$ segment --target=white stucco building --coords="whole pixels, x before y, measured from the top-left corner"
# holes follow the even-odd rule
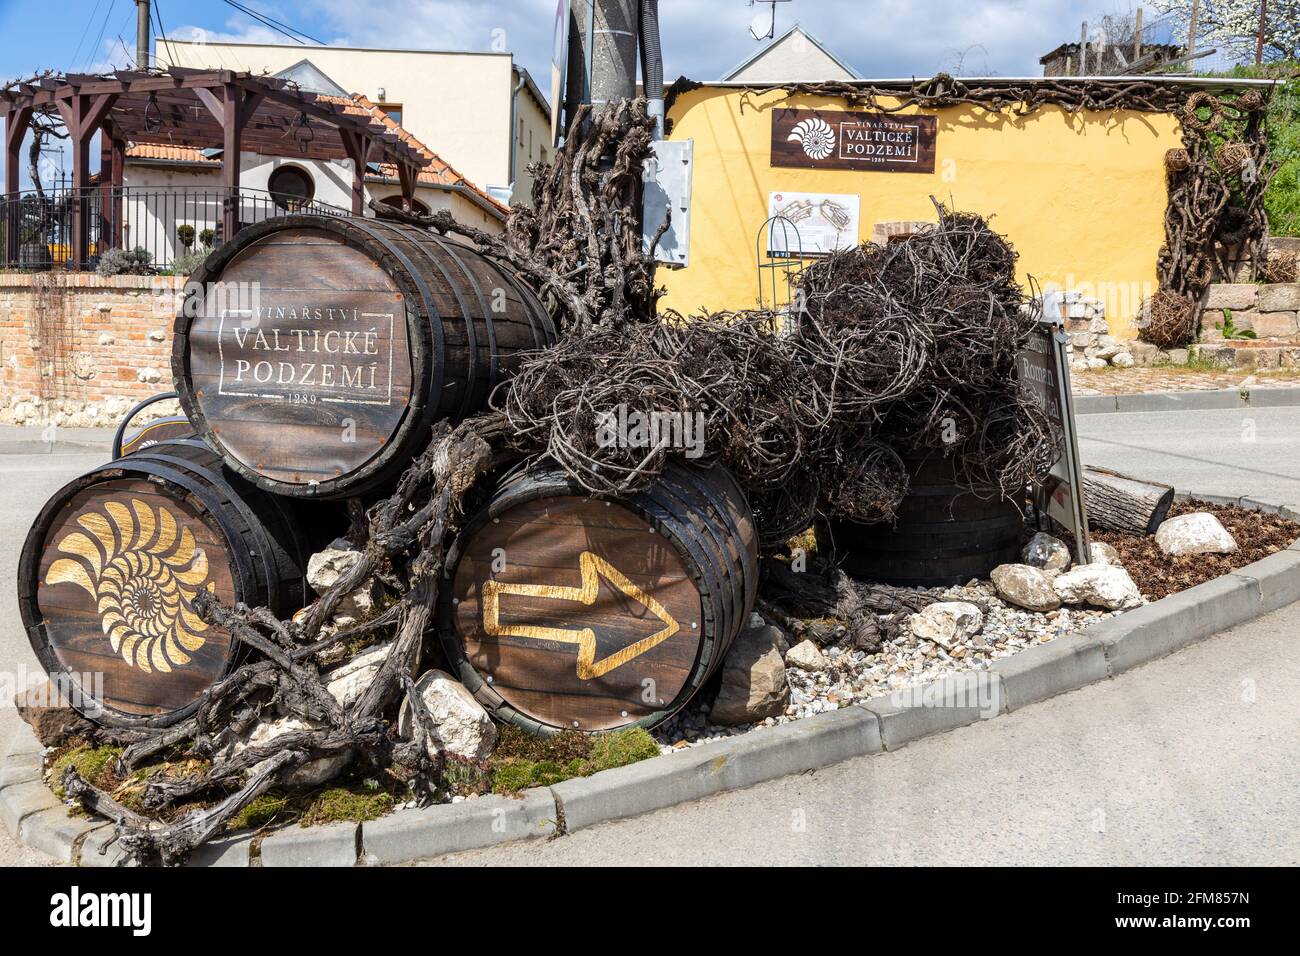
[[[439,155],[466,178],[505,203],[530,201],[532,183],[526,167],[530,162],[547,159],[550,134],[550,106],[529,73],[509,53],[394,50],[347,47],[208,42],[158,38],[156,54],[160,65],[268,73],[293,79],[311,92],[319,74],[334,85],[335,95],[362,94],[422,142],[434,145]]]

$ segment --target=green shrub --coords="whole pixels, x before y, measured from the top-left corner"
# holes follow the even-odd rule
[[[95,272],[101,276],[132,275],[141,275],[149,273],[152,256],[147,250],[139,247],[132,250],[110,249],[102,254]]]
[[[177,239],[186,250],[192,249],[196,236],[196,232],[193,225],[183,224],[177,227]]]

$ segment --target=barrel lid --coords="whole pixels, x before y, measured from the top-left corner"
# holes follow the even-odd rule
[[[402,427],[415,393],[406,296],[372,251],[361,248],[359,234],[328,221],[261,228],[227,260],[212,264],[178,324],[177,349],[183,351],[178,383],[184,404],[212,443],[254,480],[284,493],[319,486],[359,472],[375,459]]]
[[[498,705],[503,717],[520,714],[543,729],[608,730],[660,715],[682,694],[694,692],[706,629],[699,585],[676,547],[644,514],[625,504],[554,491],[549,495],[501,495],[466,531],[454,556],[445,644],[476,679],[480,697]]]
[[[228,605],[245,597],[239,558],[209,507],[195,493],[170,482],[153,480],[136,469],[148,464],[132,460],[85,475],[62,489],[45,508],[30,532],[19,573],[20,607],[33,647],[46,671],[71,679],[83,712],[111,726],[119,717],[180,716],[192,710],[203,691],[228,671],[236,648],[228,634],[201,621],[191,605],[199,590],[208,589]]]

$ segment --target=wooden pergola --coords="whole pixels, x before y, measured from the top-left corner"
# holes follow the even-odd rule
[[[172,67],[164,71],[123,71],[102,75],[60,75],[36,78],[0,90],[0,106],[5,112],[5,195],[10,204],[18,199],[21,144],[35,112],[60,115],[72,144],[72,185],[77,198],[90,188],[89,155],[93,134],[101,131],[101,184],[110,196],[122,191],[126,143],[222,148],[223,232],[229,238],[239,229],[240,150],[283,156],[288,147],[305,159],[353,160],[352,213],[364,212],[364,178],[368,161],[392,163],[397,169],[404,201],[409,208],[419,171],[429,160],[377,121],[274,77],[230,71]],[[74,204],[72,261],[80,269],[88,258],[85,202]],[[122,226],[120,210],[105,202],[105,232],[120,238]]]

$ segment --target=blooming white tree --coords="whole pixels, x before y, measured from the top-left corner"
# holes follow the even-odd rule
[[[1210,44],[1252,61],[1255,55],[1262,8],[1264,0],[1201,0],[1197,18],[1197,48],[1201,49]],[[1264,54],[1266,60],[1300,59],[1300,0],[1267,0]],[[1182,38],[1186,39],[1193,0],[1154,0],[1154,6],[1164,14],[1170,14],[1180,21],[1183,29]]]

